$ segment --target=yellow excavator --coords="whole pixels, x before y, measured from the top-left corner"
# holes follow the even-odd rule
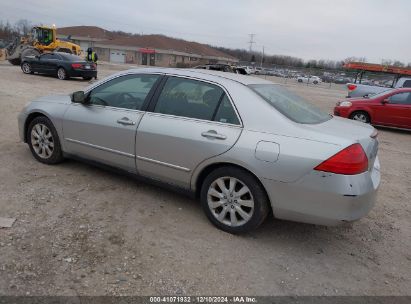
[[[32,29],[30,34],[26,37],[16,37],[13,42],[8,45],[3,51],[3,57],[0,53],[0,59],[5,59],[14,65],[20,65],[22,58],[26,56],[34,56],[42,54],[40,53],[52,52],[56,51],[70,53],[81,56],[82,52],[80,46],[71,42],[57,38],[57,32],[55,27],[35,26]]]

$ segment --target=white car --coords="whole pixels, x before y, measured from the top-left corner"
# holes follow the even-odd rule
[[[316,76],[301,76],[297,78],[297,81],[300,83],[307,83],[318,84],[322,83],[322,79],[320,77]]]

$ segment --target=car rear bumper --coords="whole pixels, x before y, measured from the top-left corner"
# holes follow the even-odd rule
[[[317,171],[313,171],[295,183],[283,183],[263,178],[262,182],[268,193],[271,203],[273,211],[275,217],[282,219],[315,224],[331,226],[346,222],[355,221],[367,215],[374,205],[376,199],[376,195],[380,182],[380,165],[377,157],[374,163],[372,170],[358,175],[341,175]]]
[[[69,77],[90,77],[92,78],[97,76],[97,70],[71,70],[69,73]]]

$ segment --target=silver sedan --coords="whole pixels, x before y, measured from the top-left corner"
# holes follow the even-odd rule
[[[33,101],[23,109],[18,118],[21,140],[28,144],[34,157],[44,164],[57,164],[67,157],[74,157],[107,165],[159,183],[186,190],[198,197],[209,220],[220,229],[233,233],[241,233],[257,228],[271,211],[276,218],[317,224],[330,225],[356,220],[366,215],[374,204],[376,192],[380,182],[377,133],[372,126],[332,116],[309,104],[280,85],[254,77],[212,71],[151,68],[131,70],[115,74],[73,94],[43,97]]]

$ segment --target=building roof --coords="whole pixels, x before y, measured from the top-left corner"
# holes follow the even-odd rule
[[[111,32],[95,26],[75,26],[71,27],[59,28],[57,32],[59,35],[63,35],[99,39],[99,44],[136,47],[149,48],[167,50],[171,50],[198,55],[206,56],[228,58],[226,59],[236,60],[236,58],[232,56],[206,45],[200,43],[187,41],[182,39],[173,38],[162,35],[127,35],[123,33]]]
[[[158,49],[167,50],[171,50],[188,53],[206,56],[221,57],[232,59],[236,59],[234,57],[203,44],[188,41],[180,39],[173,38],[161,35],[137,35],[129,37],[121,37],[99,42],[102,44],[106,44],[124,46],[136,46],[140,47]]]
[[[93,26],[73,26],[69,27],[58,28],[56,32],[60,35],[74,36],[81,37],[86,37],[100,39],[104,40],[108,39],[113,38],[113,34],[111,32],[99,27]]]

